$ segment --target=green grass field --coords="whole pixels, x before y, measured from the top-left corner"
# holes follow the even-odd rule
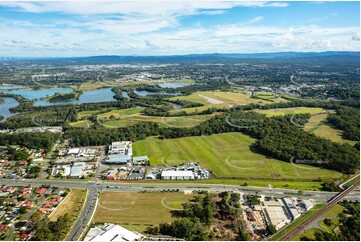
[[[247,136],[240,133],[228,133],[224,134],[219,134],[208,136],[179,138],[175,139],[162,140],[152,137],[133,143],[133,151],[135,156],[142,155],[148,155],[151,165],[160,165],[164,164],[173,165],[190,162],[198,162],[203,166],[208,168],[218,177],[228,177],[258,179],[282,179],[284,178],[296,181],[299,180],[309,180],[319,178],[323,179],[330,178],[340,178],[342,174],[334,171],[306,166],[296,166],[286,162],[268,158],[262,155],[252,152],[249,147],[255,140]]]
[[[357,143],[357,141],[353,141],[344,139],[342,137],[342,131],[340,130],[335,129],[332,127],[326,124],[322,124],[316,129],[312,132],[316,135],[323,138],[329,139],[335,142],[340,143],[347,143],[351,145],[353,145]]]
[[[134,229],[139,232],[143,232],[146,227],[166,222],[170,222],[176,219],[171,216],[171,210],[182,209],[182,203],[187,201],[192,198],[193,198],[194,194],[186,195],[181,192],[151,192],[147,193],[125,192],[119,192],[107,191],[101,193],[94,217],[93,216],[93,222],[112,223],[120,224],[126,227]]]
[[[209,119],[218,113],[207,115],[200,115],[172,117],[168,117],[150,116],[144,115],[140,112],[144,109],[142,108],[128,108],[130,109],[114,110],[100,114],[98,116],[99,121],[107,127],[112,128],[122,127],[137,124],[135,123],[149,121],[158,123],[163,126],[174,127],[191,127],[199,124]]]
[[[271,99],[275,99],[278,97],[274,96],[275,95],[271,92],[256,92],[256,96],[259,98],[265,99],[269,99],[273,100]]]
[[[169,100],[177,100],[177,99],[189,101],[205,105],[202,107],[191,108],[187,108],[171,111],[176,112],[185,111],[189,113],[198,111],[202,111],[212,107],[224,108],[225,107],[227,108],[234,105],[244,105],[252,103],[266,104],[271,102],[264,100],[252,98],[248,95],[243,93],[235,92],[208,91],[201,92],[196,92],[191,94],[187,96],[180,96],[169,98]],[[284,102],[288,101],[283,99]]]
[[[290,108],[283,108],[275,109],[259,110],[255,110],[258,112],[264,114],[268,117],[279,116],[283,116],[289,114],[307,114],[305,113],[315,114],[325,112],[325,110],[321,108],[305,107],[294,107]]]

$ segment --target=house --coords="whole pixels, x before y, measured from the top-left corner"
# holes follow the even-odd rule
[[[48,189],[43,187],[39,189],[34,193],[41,195],[47,191]]]
[[[117,176],[118,170],[116,169],[112,170],[107,172],[107,179],[114,180],[116,179],[116,174]]]
[[[166,180],[192,180],[194,179],[194,175],[192,171],[182,171],[169,170],[165,171],[162,171],[161,175],[161,179]]]
[[[28,233],[23,233],[22,235],[21,233],[20,239],[23,240],[29,240],[30,238],[30,234]]]

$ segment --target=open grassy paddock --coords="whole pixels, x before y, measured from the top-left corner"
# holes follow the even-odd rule
[[[266,104],[271,102],[265,100],[252,98],[250,95],[242,93],[236,92],[232,92],[210,91],[204,91],[202,92],[196,92],[191,94],[187,96],[180,96],[169,98],[169,100],[184,100],[202,104],[205,106],[201,107],[191,108],[186,108],[178,110],[174,110],[173,112],[178,112],[182,111],[191,112],[201,111],[207,109],[211,107],[226,108],[236,105],[244,105],[252,103]],[[282,99],[286,102],[288,100]]]
[[[142,233],[146,227],[149,226],[165,222],[170,222],[176,219],[171,216],[171,210],[182,209],[182,204],[192,198],[195,194],[186,195],[181,192],[150,192],[146,193],[128,192],[120,192],[106,191],[101,193],[94,217],[92,222],[113,223],[120,224]]]
[[[206,115],[181,116],[177,117],[169,117],[149,116],[142,114],[143,108],[129,108],[127,109],[121,109],[119,110],[115,109],[107,112],[91,111],[87,111],[79,112],[78,117],[83,117],[88,116],[99,113],[97,117],[100,123],[101,123],[106,127],[112,128],[123,127],[136,124],[136,123],[141,122],[149,121],[158,123],[163,126],[174,127],[191,127],[199,124],[209,119],[217,114],[217,113]],[[88,127],[88,124],[92,125],[91,121],[81,120],[69,124],[75,127]]]
[[[163,165],[161,164],[174,165],[190,162],[198,162],[203,166],[209,168],[217,177],[263,179],[282,179],[284,178],[292,180],[310,180],[318,178],[324,179],[329,178],[338,178],[343,175],[338,172],[314,167],[295,165],[286,162],[268,158],[262,155],[252,152],[249,147],[255,140],[246,135],[239,133],[226,133],[207,136],[190,137],[162,140],[152,137],[150,137],[144,140],[133,143],[133,151],[135,156],[142,155],[148,155],[151,165]]]
[[[304,114],[308,113],[312,114],[323,113],[325,112],[325,110],[321,108],[305,107],[293,107],[291,108],[282,108],[274,109],[260,110],[256,110],[260,113],[264,114],[268,117],[279,116],[283,116],[289,114]]]
[[[72,216],[74,222],[77,218],[82,208],[86,195],[86,190],[84,189],[71,189],[69,193],[64,199],[61,203],[56,209],[49,217],[50,221],[56,221],[58,217],[59,217],[67,213]]]

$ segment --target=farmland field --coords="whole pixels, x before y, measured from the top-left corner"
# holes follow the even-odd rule
[[[117,192],[107,191],[102,193],[101,192],[99,202],[92,222],[115,223],[143,232],[145,227],[165,222],[169,222],[175,220],[171,215],[171,211],[175,209],[180,209],[182,208],[181,204],[193,198],[194,194],[186,195],[181,192],[151,192],[147,193],[125,192]]]
[[[312,167],[304,166],[296,166],[286,162],[268,158],[262,155],[252,152],[249,147],[255,140],[247,136],[240,133],[228,133],[207,136],[195,137],[190,137],[174,139],[162,140],[152,137],[134,143],[133,147],[134,155],[148,155],[151,165],[163,165],[161,164],[173,165],[190,162],[198,162],[203,166],[208,168],[218,177],[224,177],[264,179],[280,179],[284,178],[296,180],[309,180],[319,178],[323,179],[328,178],[340,178],[342,174],[334,171]]]

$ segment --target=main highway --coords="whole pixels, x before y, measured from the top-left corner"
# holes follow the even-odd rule
[[[49,186],[67,188],[82,188],[88,190],[87,197],[80,215],[74,224],[65,240],[74,241],[79,240],[81,235],[89,223],[96,208],[95,205],[97,198],[100,192],[105,190],[122,191],[131,191],[135,192],[147,190],[152,191],[158,191],[179,189],[180,191],[189,190],[205,190],[211,192],[219,192],[226,191],[239,192],[247,194],[252,194],[256,193],[268,196],[282,197],[287,196],[295,196],[306,199],[311,199],[327,201],[338,195],[338,192],[304,191],[299,195],[298,190],[286,189],[270,189],[259,187],[245,187],[234,185],[205,184],[193,183],[155,183],[150,181],[141,183],[127,183],[96,181],[79,181],[49,180],[18,179],[13,180],[9,179],[0,179],[0,184],[15,186],[29,186],[29,185],[37,187],[45,186]],[[360,194],[349,190],[350,191],[339,199],[350,199],[354,200],[360,198]]]

